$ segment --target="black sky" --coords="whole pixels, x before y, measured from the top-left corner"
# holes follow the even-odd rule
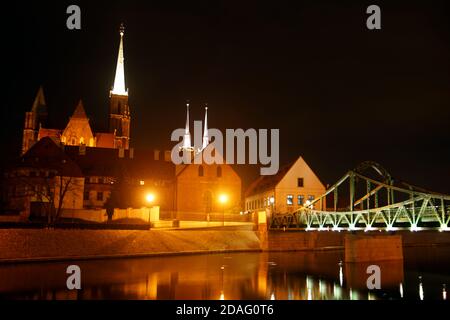
[[[397,2],[303,1],[178,1],[29,1],[11,6],[2,12],[6,19],[2,28],[4,50],[7,54],[5,70],[6,88],[2,106],[3,163],[19,153],[25,111],[29,110],[40,83],[44,86],[51,121],[55,127],[64,127],[77,102],[81,98],[95,130],[106,129],[109,90],[112,84],[117,56],[119,23],[124,22],[126,26],[124,45],[126,82],[129,89],[132,118],[132,143],[137,148],[171,148],[170,133],[185,123],[185,99],[191,100],[193,118],[201,120],[203,115],[202,103],[209,103],[209,126],[219,128],[280,128],[280,151],[283,164],[301,154],[325,183],[333,183],[348,170],[364,160],[374,160],[386,167],[394,177],[437,191],[449,193],[450,161],[450,6],[447,1]],[[382,30],[370,31],[365,27],[366,7],[371,4],[379,4],[382,11]],[[82,31],[71,31],[66,28],[66,7],[78,3],[82,12]],[[250,172],[243,175],[247,183]]]

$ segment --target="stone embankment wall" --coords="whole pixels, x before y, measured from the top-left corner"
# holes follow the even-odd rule
[[[221,230],[207,231],[203,230],[187,231],[180,230],[172,231],[162,231],[154,230],[150,231],[132,230],[81,230],[45,229],[0,229],[0,262],[8,262],[58,260],[127,257],[138,257],[171,254],[186,254],[239,251],[260,251],[260,241],[254,231],[229,230],[231,231]]]

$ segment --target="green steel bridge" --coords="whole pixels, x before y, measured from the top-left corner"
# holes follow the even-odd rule
[[[353,170],[349,171],[322,195],[310,202],[305,203],[303,207],[293,212],[287,213],[275,213],[269,218],[270,229],[295,229],[309,231],[354,231],[358,230],[367,231],[385,230],[383,231],[407,230],[414,231],[427,230],[450,231],[450,196],[429,191],[395,179],[379,164],[371,161],[365,161]],[[376,175],[374,179],[369,174]]]

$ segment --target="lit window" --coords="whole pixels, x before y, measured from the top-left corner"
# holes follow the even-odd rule
[[[145,185],[145,181],[144,180],[140,180],[140,184],[141,186]]]
[[[297,204],[299,205],[303,205],[304,201],[304,195],[298,195],[297,198]]]
[[[300,187],[304,187],[304,179],[302,178],[298,178],[297,181],[297,186]]]
[[[287,195],[287,205],[293,205],[293,195]]]

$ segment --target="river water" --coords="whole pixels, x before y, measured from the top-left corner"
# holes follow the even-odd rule
[[[446,297],[446,293],[450,287],[450,247],[421,247],[404,249],[404,261],[377,263],[381,271],[381,289],[369,291],[366,284],[368,264],[343,264],[343,251],[300,252],[216,254],[127,259],[101,260],[70,262],[33,263],[12,265],[0,265],[0,299],[227,299],[314,299],[409,299],[440,300]],[[66,286],[66,267],[71,264],[77,264],[81,269],[82,290],[68,290]]]

